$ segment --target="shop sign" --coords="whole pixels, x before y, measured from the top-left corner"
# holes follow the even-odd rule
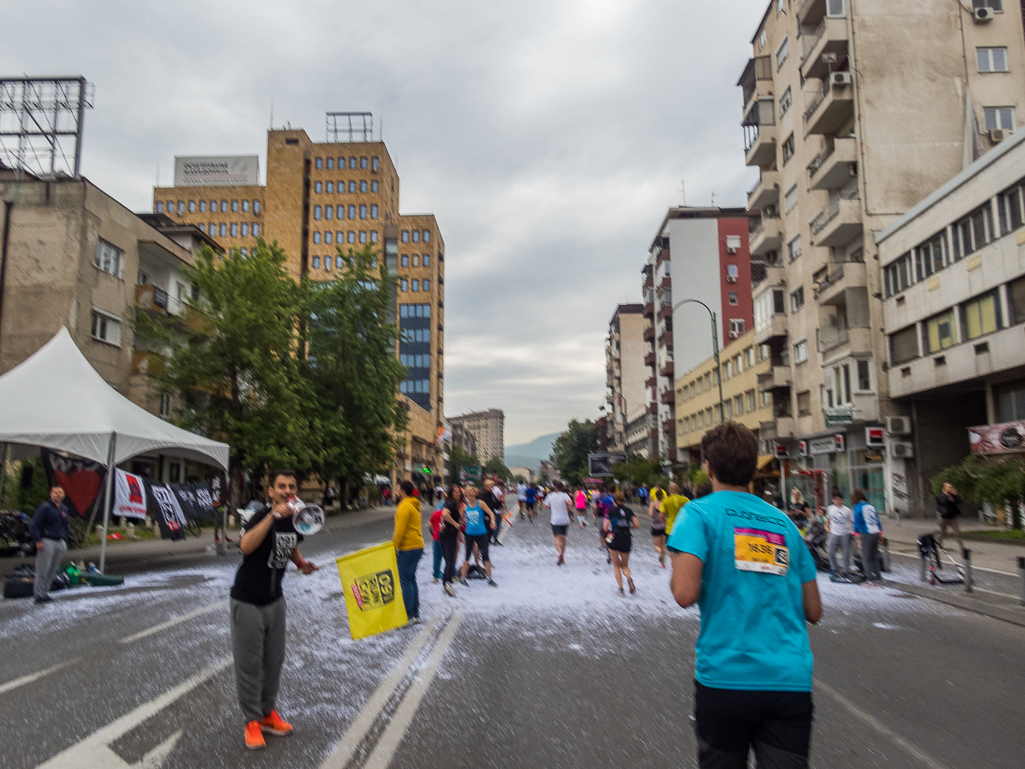
[[[821,455],[833,453],[837,450],[836,448],[835,435],[826,437],[813,439],[809,442],[810,451],[811,455]]]
[[[885,460],[883,453],[879,452],[872,451],[868,451],[865,456],[865,460],[867,464],[883,464]]]
[[[866,427],[866,446],[872,448],[883,447],[885,444],[885,439],[884,428],[880,427]]]
[[[850,424],[853,420],[853,407],[827,407],[824,409],[825,423],[827,427],[832,427]]]

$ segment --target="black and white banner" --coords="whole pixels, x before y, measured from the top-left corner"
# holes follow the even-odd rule
[[[111,513],[112,517],[123,517],[145,519],[147,510],[144,479],[140,476],[117,469],[115,475],[115,486],[114,505]]]
[[[149,495],[149,511],[159,525],[162,539],[178,540],[185,538],[185,517],[174,492],[166,485],[149,483],[148,487]]]

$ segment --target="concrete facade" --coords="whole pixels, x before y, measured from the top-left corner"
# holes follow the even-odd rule
[[[898,4],[884,0],[772,0],[752,38],[753,56],[741,76],[746,163],[760,169],[760,178],[748,194],[748,205],[762,214],[751,230],[751,251],[767,261],[767,271],[754,290],[757,342],[767,346],[775,375],[767,386],[773,400],[773,418],[762,425],[763,452],[781,443],[795,454],[800,441],[813,447],[836,446],[839,434],[844,450],[810,451],[802,469],[823,471],[846,485],[865,486],[875,503],[886,505],[879,455],[865,444],[865,429],[898,412],[889,400],[889,379],[882,365],[888,360],[883,334],[882,284],[872,232],[887,225],[1004,138],[987,130],[987,120],[1020,122],[1025,91],[1025,53],[1020,5],[1006,2],[991,21],[976,24],[970,5],[937,0]],[[1001,48],[997,72],[989,51]]]
[[[287,268],[295,279],[330,280],[344,267],[343,254],[369,245],[380,252],[388,269],[397,278],[397,318],[400,331],[395,353],[410,371],[400,387],[400,398],[409,413],[409,430],[401,437],[391,482],[418,479],[444,472],[444,450],[434,442],[444,419],[444,241],[434,215],[402,215],[399,209],[400,178],[385,144],[379,141],[323,143],[313,142],[304,130],[268,130],[266,184],[242,187],[154,187],[154,210],[208,231],[213,227],[219,240],[244,252],[255,247],[259,236],[278,245],[287,253]]]
[[[647,370],[643,359],[646,352],[645,329],[650,326],[640,303],[619,305],[609,324],[609,334],[606,345],[607,401],[611,407],[611,422],[606,423],[605,438],[608,444],[603,450],[626,452],[629,443],[631,453],[649,454],[647,431],[637,429],[638,419],[644,416],[646,407],[644,382],[647,377]]]
[[[490,409],[486,411],[474,412],[448,418],[454,432],[457,427],[469,433],[473,436],[477,450],[476,454],[481,464],[485,464],[490,458],[497,457],[504,462],[504,412],[499,409]]]
[[[888,437],[893,472],[907,477],[908,509],[931,512],[930,479],[942,469],[958,462],[971,451],[967,427],[1025,421],[1025,151],[1025,132],[1018,132],[914,207],[910,212],[876,235],[884,290],[883,317],[889,355],[887,376],[891,398],[911,420],[912,431]]]

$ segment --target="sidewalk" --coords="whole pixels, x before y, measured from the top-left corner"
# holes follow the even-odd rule
[[[975,569],[985,569],[1017,577],[1017,558],[1025,555],[1025,545],[964,540],[965,547],[972,551],[972,564]],[[938,522],[936,518],[928,519],[902,519],[899,525],[893,518],[884,518],[882,522],[884,535],[890,542],[891,554],[906,554],[918,559],[917,538],[925,533],[931,533],[938,530]],[[963,518],[958,519],[963,533],[972,530],[984,530],[992,528],[976,520]],[[948,534],[944,541],[945,548],[960,562],[961,558],[956,540]]]
[[[204,529],[199,537],[188,536],[185,540],[172,541],[166,540],[108,541],[106,553],[106,572],[114,574],[119,574],[159,567],[165,568],[180,560],[206,556],[207,548],[215,546],[212,529]],[[323,531],[332,532],[393,516],[395,507],[377,507],[363,510],[335,514],[328,517]],[[76,549],[69,549],[63,563],[82,560],[99,565],[101,546],[97,545]],[[22,564],[34,564],[34,556],[0,557],[0,578]],[[234,541],[228,545],[227,558],[238,558],[240,554],[238,547],[240,533],[238,529],[231,529],[228,536]]]

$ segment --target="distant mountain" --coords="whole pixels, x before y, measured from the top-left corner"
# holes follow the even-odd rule
[[[521,466],[536,470],[539,466],[540,460],[549,458],[555,441],[561,433],[554,433],[540,437],[529,443],[509,446],[505,446],[505,463],[507,467]]]

